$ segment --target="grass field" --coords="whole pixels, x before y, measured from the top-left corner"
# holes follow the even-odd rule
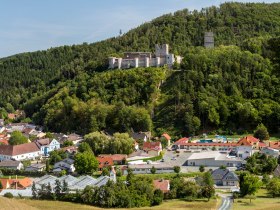
[[[71,203],[67,202],[51,201],[44,201],[24,199],[8,199],[0,196],[0,210],[56,210],[54,209],[61,210],[101,210],[103,209],[91,206]],[[204,200],[189,202],[178,200],[170,200],[172,201],[167,201],[162,204],[163,205],[152,207],[134,208],[130,210],[189,210],[207,210],[216,209],[218,204],[216,200],[211,200],[208,202]],[[112,210],[125,210],[123,209],[109,209]]]
[[[272,198],[267,195],[267,191],[263,189],[261,189],[257,194],[255,200],[252,200],[251,204],[249,199],[236,199],[234,204],[233,207],[234,210],[279,210],[280,208],[280,199],[278,198]]]

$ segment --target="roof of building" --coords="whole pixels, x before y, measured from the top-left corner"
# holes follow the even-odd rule
[[[127,168],[136,169],[151,169],[153,167],[157,169],[168,169],[173,170],[174,167],[172,165],[166,164],[132,164],[127,166],[129,167]]]
[[[221,160],[232,161],[242,161],[242,159],[238,157],[230,157],[226,154],[221,153],[218,151],[205,151],[207,152],[193,153],[191,154],[189,158],[186,159],[188,160],[192,160],[209,159]]]
[[[231,181],[239,181],[239,179],[235,173],[230,171],[227,169],[217,169],[212,172],[212,176],[214,180]]]
[[[171,139],[171,138],[167,133],[163,133],[162,136],[163,137],[167,139],[169,142]]]
[[[5,161],[0,162],[0,167],[18,167],[21,163],[22,162],[18,161],[7,160]]]
[[[277,142],[269,142],[269,147],[273,148],[274,149],[280,149],[280,141],[275,141]]]
[[[59,150],[61,150],[66,152],[66,151],[70,153],[74,153],[78,151],[78,147],[76,146],[67,146],[69,147],[64,147]]]
[[[170,188],[170,182],[169,180],[165,180],[159,179],[161,180],[153,180],[153,184],[156,189],[160,189],[161,191],[165,193],[168,192],[169,192]]]
[[[203,143],[193,142],[179,143],[178,141],[177,145],[190,146],[196,146],[200,147],[199,146],[203,147],[205,146],[212,147],[210,146],[217,147],[223,147],[221,146],[228,147],[234,147],[238,145],[235,143],[215,143],[217,142],[209,143]],[[176,142],[175,143],[176,145]]]
[[[241,138],[237,143],[238,146],[244,145],[245,146],[252,146],[260,141],[259,140],[259,139],[256,138],[252,136],[248,136]]]
[[[41,164],[37,163],[36,164],[32,164],[26,167],[27,168],[33,168],[40,169],[45,168],[45,164]]]
[[[266,143],[262,142],[259,142],[258,146],[261,147],[267,147]]]
[[[193,153],[189,156],[188,160],[204,159],[215,159],[222,154],[218,151],[206,151],[208,152]]]
[[[31,143],[27,143],[18,145],[0,145],[0,153],[1,155],[14,156],[28,153],[39,152],[40,150],[36,143],[32,142]]]
[[[143,140],[147,135],[146,134],[142,132],[139,132],[137,133],[134,132],[130,134],[131,137],[136,140]]]
[[[123,154],[111,154],[113,155],[109,154],[100,154],[99,157],[109,157],[113,159],[113,161],[122,161],[127,159],[127,155]]]
[[[97,159],[99,163],[99,168],[101,168],[114,165],[112,157],[105,157],[101,156],[103,157],[97,157]]]
[[[178,140],[173,144],[178,145],[186,145],[184,144],[188,143],[189,139],[190,138],[184,137]]]
[[[161,142],[144,142],[143,145],[143,150],[154,150],[158,151],[161,150]]]
[[[40,146],[45,146],[50,144],[51,142],[52,141],[48,138],[43,138],[45,139],[40,139],[33,141],[36,143]]]
[[[68,136],[67,140],[72,141],[82,140],[83,138],[83,137],[77,134],[73,133],[69,135]]]

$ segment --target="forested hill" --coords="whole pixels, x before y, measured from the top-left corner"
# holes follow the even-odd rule
[[[90,131],[108,128],[125,131],[132,127],[136,130],[153,129],[159,132],[163,129],[167,129],[177,134],[192,134],[200,130],[225,128],[229,125],[230,130],[251,130],[256,125],[261,122],[265,123],[271,130],[278,131],[280,117],[276,113],[279,107],[279,91],[277,57],[277,36],[280,36],[280,4],[246,3],[226,3],[218,7],[212,7],[197,11],[188,11],[187,9],[159,17],[132,30],[122,36],[95,43],[60,47],[32,53],[24,53],[6,58],[0,59],[0,105],[10,111],[12,107],[25,109],[28,115],[37,123],[44,124],[49,130],[61,129],[66,132],[74,130],[78,132],[86,133]],[[107,57],[113,55],[120,55],[125,51],[153,51],[156,43],[169,43],[172,52],[185,56],[185,60],[182,68],[186,71],[179,73],[173,73],[164,69],[142,69],[143,75],[137,70],[111,71],[107,73],[97,73],[107,70]],[[213,51],[204,50],[199,47],[203,44],[203,35],[205,31],[213,31],[215,35],[216,46],[225,45],[235,45],[239,47],[218,47]],[[246,113],[246,109],[259,111],[262,106],[268,109],[263,113]],[[138,113],[143,113],[138,122],[129,118]],[[273,114],[273,121],[268,119],[267,113]],[[242,119],[243,114],[250,117]]]

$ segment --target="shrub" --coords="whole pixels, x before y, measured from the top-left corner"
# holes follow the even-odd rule
[[[4,197],[9,198],[13,198],[14,197],[12,193],[8,192],[9,193],[5,193],[4,196]]]

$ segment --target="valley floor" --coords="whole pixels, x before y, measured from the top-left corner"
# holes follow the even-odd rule
[[[55,209],[64,210],[73,210],[71,209],[80,210],[102,210],[102,208],[95,207],[87,205],[78,204],[66,202],[52,201],[44,201],[24,199],[8,199],[0,196],[0,210],[51,210]],[[211,200],[208,202],[204,200],[189,202],[178,200],[173,200],[169,201],[165,201],[162,205],[153,207],[133,208],[132,210],[138,209],[139,210],[191,210],[189,209],[196,210],[203,210],[203,209],[207,210],[216,209],[218,204],[217,200]],[[125,210],[123,209],[116,209],[119,210]],[[116,210],[115,208],[110,210]]]

